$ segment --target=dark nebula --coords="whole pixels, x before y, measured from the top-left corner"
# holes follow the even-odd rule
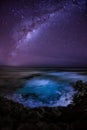
[[[16,1],[10,0],[1,0],[0,3],[0,64],[2,65],[23,66],[21,65],[28,66],[49,66],[56,67],[54,66],[63,67],[86,67],[87,65],[87,1],[85,0],[14,0]]]

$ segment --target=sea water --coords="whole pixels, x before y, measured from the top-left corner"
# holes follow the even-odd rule
[[[83,75],[77,72],[54,72],[48,71],[50,72],[43,71],[42,73],[42,71],[40,72],[41,76],[35,76],[32,78],[26,81],[23,87],[16,90],[13,95],[8,95],[7,98],[9,98],[24,105],[25,106],[32,108],[39,107],[56,107],[61,106],[65,107],[72,103],[73,101],[74,94],[77,92],[71,84],[71,82],[75,83],[78,79],[79,80],[87,81],[87,75]]]

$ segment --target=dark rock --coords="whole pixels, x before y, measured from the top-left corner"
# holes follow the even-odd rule
[[[34,125],[36,124],[30,123],[32,124],[26,123],[22,124],[21,123],[17,130],[38,130],[36,126]]]
[[[85,130],[87,129],[87,83],[85,83],[81,81],[77,81],[75,85],[73,86],[77,91],[77,92],[74,96],[74,102],[68,106],[66,107],[58,107],[50,108],[46,107],[30,109],[30,108],[25,107],[22,105],[18,103],[16,103],[12,101],[2,97],[0,97],[0,130],[4,130],[9,128],[9,130],[11,129],[11,130],[15,129],[16,130],[37,130],[51,130],[49,129],[58,130],[73,130],[77,129],[82,130],[84,129]],[[23,95],[25,99],[29,97],[28,93],[27,95]]]

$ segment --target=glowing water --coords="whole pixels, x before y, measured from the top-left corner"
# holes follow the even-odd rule
[[[83,82],[87,82],[87,77],[86,73],[84,74],[83,74],[80,72],[69,72],[63,71],[65,72],[51,71],[33,71],[31,72],[27,72],[31,75],[37,74],[41,74],[43,76],[36,77],[38,76],[34,76],[34,78],[27,80],[26,81],[25,85],[21,88],[14,92],[14,94],[10,94],[7,96],[6,97],[11,99],[24,105],[32,108],[35,107],[41,107],[45,106],[47,107],[62,106],[66,106],[73,102],[73,96],[76,92],[72,86],[70,84],[71,82],[74,83],[79,80],[82,80]]]
[[[31,107],[31,108],[36,107],[40,107],[45,106],[49,107],[60,106],[66,106],[70,104],[72,102],[73,96],[75,92],[73,88],[67,83],[59,82],[55,80],[53,80],[49,78],[43,78],[37,77],[39,78],[33,78],[26,83],[24,87],[20,89],[14,94],[13,95],[11,98],[16,101],[22,103],[23,105]]]

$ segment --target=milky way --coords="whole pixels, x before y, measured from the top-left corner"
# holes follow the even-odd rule
[[[86,53],[87,45],[87,4],[86,0],[63,0],[58,2],[57,0],[53,0],[45,1],[47,0],[37,1],[39,0],[35,1],[22,0],[13,2],[9,0],[5,0],[7,1],[1,1],[0,8],[1,6],[0,13],[1,17],[0,24],[1,28],[0,33],[0,64],[9,65],[18,65],[39,66],[69,66],[67,67],[72,66],[72,67],[79,66],[86,67],[87,65],[87,51]]]

